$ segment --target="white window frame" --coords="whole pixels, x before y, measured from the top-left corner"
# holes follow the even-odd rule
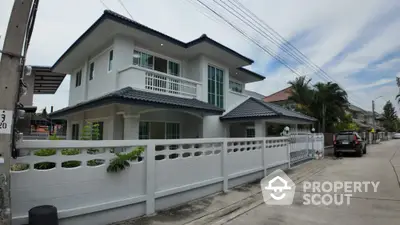
[[[95,61],[91,61],[89,62],[88,71],[88,79],[89,81],[94,80],[95,76]],[[91,77],[91,66],[93,63],[93,73]]]
[[[151,134],[151,125],[149,125],[153,122],[154,123],[164,123],[164,139],[167,140],[167,124],[170,123],[174,124],[178,124],[179,130],[179,138],[177,139],[181,139],[182,137],[182,129],[181,122],[177,121],[168,121],[150,120],[140,120],[138,130],[139,128],[138,135],[139,135],[138,137],[140,140],[140,124],[141,122],[145,122],[148,123],[148,137],[150,140]]]
[[[221,108],[224,108],[226,104],[226,100],[225,85],[226,80],[225,78],[226,70],[219,66],[217,66],[214,64],[208,63],[206,68],[207,74],[206,85],[207,83],[207,101],[209,104],[208,99],[209,91],[210,87],[208,87],[208,82],[209,78],[208,69],[209,66],[213,67],[222,71],[222,76],[223,80],[222,87],[222,101],[223,103]],[[215,106],[219,107],[221,107],[216,104],[217,100],[217,89],[215,86]]]
[[[231,78],[229,80],[229,90],[236,93],[243,93],[244,88],[244,84],[241,82]],[[241,92],[236,91],[231,88],[231,82],[237,84],[241,86]]]
[[[183,70],[182,65],[182,61],[180,60],[174,59],[170,57],[145,49],[139,47],[135,47],[132,52],[132,64],[135,66],[139,66],[139,67],[148,69],[153,71],[157,73],[163,73],[154,69],[155,61],[155,57],[161,58],[167,61],[167,71],[168,72],[164,73],[172,76],[182,77],[182,72]],[[135,51],[137,51],[153,56],[153,68],[141,67],[143,66],[133,64],[133,56]],[[179,66],[179,74],[177,75],[173,75],[168,73],[169,71],[169,63],[170,61],[178,64]]]
[[[255,137],[256,133],[255,131],[255,127],[253,126],[247,126],[246,129],[246,137],[249,138]],[[254,136],[250,137],[249,137],[248,133],[249,135],[248,131],[250,130],[254,131]]]
[[[108,69],[107,71],[108,73],[112,71],[113,69],[113,64],[114,60],[115,56],[114,58],[114,53],[113,49],[110,49],[108,52],[108,66],[107,64]]]
[[[82,74],[83,76],[82,68],[81,68],[77,70],[76,69],[75,76],[75,88],[80,87],[82,84]],[[77,85],[78,73],[80,73],[79,85]]]

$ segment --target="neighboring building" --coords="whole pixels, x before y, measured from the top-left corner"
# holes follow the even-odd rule
[[[264,96],[250,97],[256,95],[244,90],[245,84],[264,80],[266,77],[242,68],[252,64],[252,60],[217,42],[204,35],[187,43],[182,42],[145,26],[111,11],[106,10],[102,16],[60,57],[52,68],[54,72],[71,74],[69,98],[69,106],[49,115],[53,118],[62,118],[68,120],[67,139],[78,139],[86,121],[98,123],[102,132],[101,139],[161,139],[266,136],[266,131],[269,123],[296,124],[312,124],[316,119],[258,100]]]
[[[290,96],[292,96],[292,88],[290,87],[286,87],[288,88],[283,89],[268,96],[264,97],[264,101],[266,102],[273,103],[277,104],[289,109],[294,110],[296,105],[293,101],[289,100]]]

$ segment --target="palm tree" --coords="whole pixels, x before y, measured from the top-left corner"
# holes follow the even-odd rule
[[[315,90],[314,93],[314,100],[312,106],[312,111],[316,113],[314,115],[322,121],[322,132],[325,132],[327,118],[331,122],[336,122],[339,118],[343,118],[345,115],[345,110],[348,106],[348,102],[347,95],[346,91],[341,88],[337,83],[327,82],[329,83],[322,83],[320,82],[314,85]]]
[[[318,83],[313,86],[310,86],[311,79],[307,79],[305,76],[298,77],[293,81],[287,83],[291,85],[292,95],[289,100],[296,102],[296,109],[301,112],[314,117],[321,121],[322,125],[320,131],[325,132],[326,127],[335,123],[341,118],[345,118],[345,111],[348,107],[348,103],[347,94],[338,84],[330,82],[326,83]]]
[[[400,93],[396,96],[396,100],[397,98],[399,105],[400,103]]]
[[[311,79],[308,79],[304,76],[300,76],[302,77],[298,77],[293,81],[288,82],[288,84],[292,86],[291,87],[292,95],[288,99],[296,103],[296,109],[308,115],[313,116],[311,110],[310,112],[310,107],[313,100],[313,91],[310,87],[309,84],[311,81]]]

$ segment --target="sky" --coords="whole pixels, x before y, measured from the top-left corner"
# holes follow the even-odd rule
[[[279,0],[238,0],[245,6],[288,41],[328,74],[329,78],[346,90],[352,103],[367,110],[371,110],[371,101],[376,98],[376,110],[380,113],[386,101],[392,100],[399,114],[400,109],[394,97],[400,92],[394,79],[400,72],[400,0]],[[294,79],[299,75],[305,75],[312,79],[312,84],[323,80],[321,73],[317,73],[304,63],[299,63],[276,46],[225,12],[212,0],[202,0],[207,4],[220,11],[222,16],[228,16],[247,32],[251,34],[264,46],[271,48],[277,55],[286,60],[296,73],[292,72],[210,12],[200,8],[195,0],[121,0],[136,21],[180,40],[187,42],[204,34],[244,55],[254,59],[255,63],[248,68],[266,77],[265,81],[247,84],[246,89],[256,91],[264,95],[268,95],[287,87],[287,82]],[[129,17],[129,15],[117,0],[40,0],[36,22],[27,58],[27,64],[51,66],[65,51],[103,12],[107,8]],[[59,109],[67,106],[70,80],[68,75],[56,93],[52,95],[34,95],[34,103],[39,110],[45,107]],[[2,47],[13,0],[0,0],[0,50]],[[279,42],[279,46],[285,46],[283,42]]]

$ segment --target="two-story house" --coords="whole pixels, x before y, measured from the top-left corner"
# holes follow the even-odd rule
[[[110,11],[106,10],[100,18],[81,36],[67,50],[52,67],[53,71],[71,75],[69,98],[69,106],[50,114],[54,118],[62,118],[68,120],[67,139],[78,139],[87,120],[100,124],[101,139],[160,139],[265,136],[267,123],[302,124],[314,123],[315,119],[254,98],[245,92],[245,85],[252,82],[263,81],[265,77],[242,67],[253,64],[252,60],[219,43],[204,35],[192,41],[185,43]]]

